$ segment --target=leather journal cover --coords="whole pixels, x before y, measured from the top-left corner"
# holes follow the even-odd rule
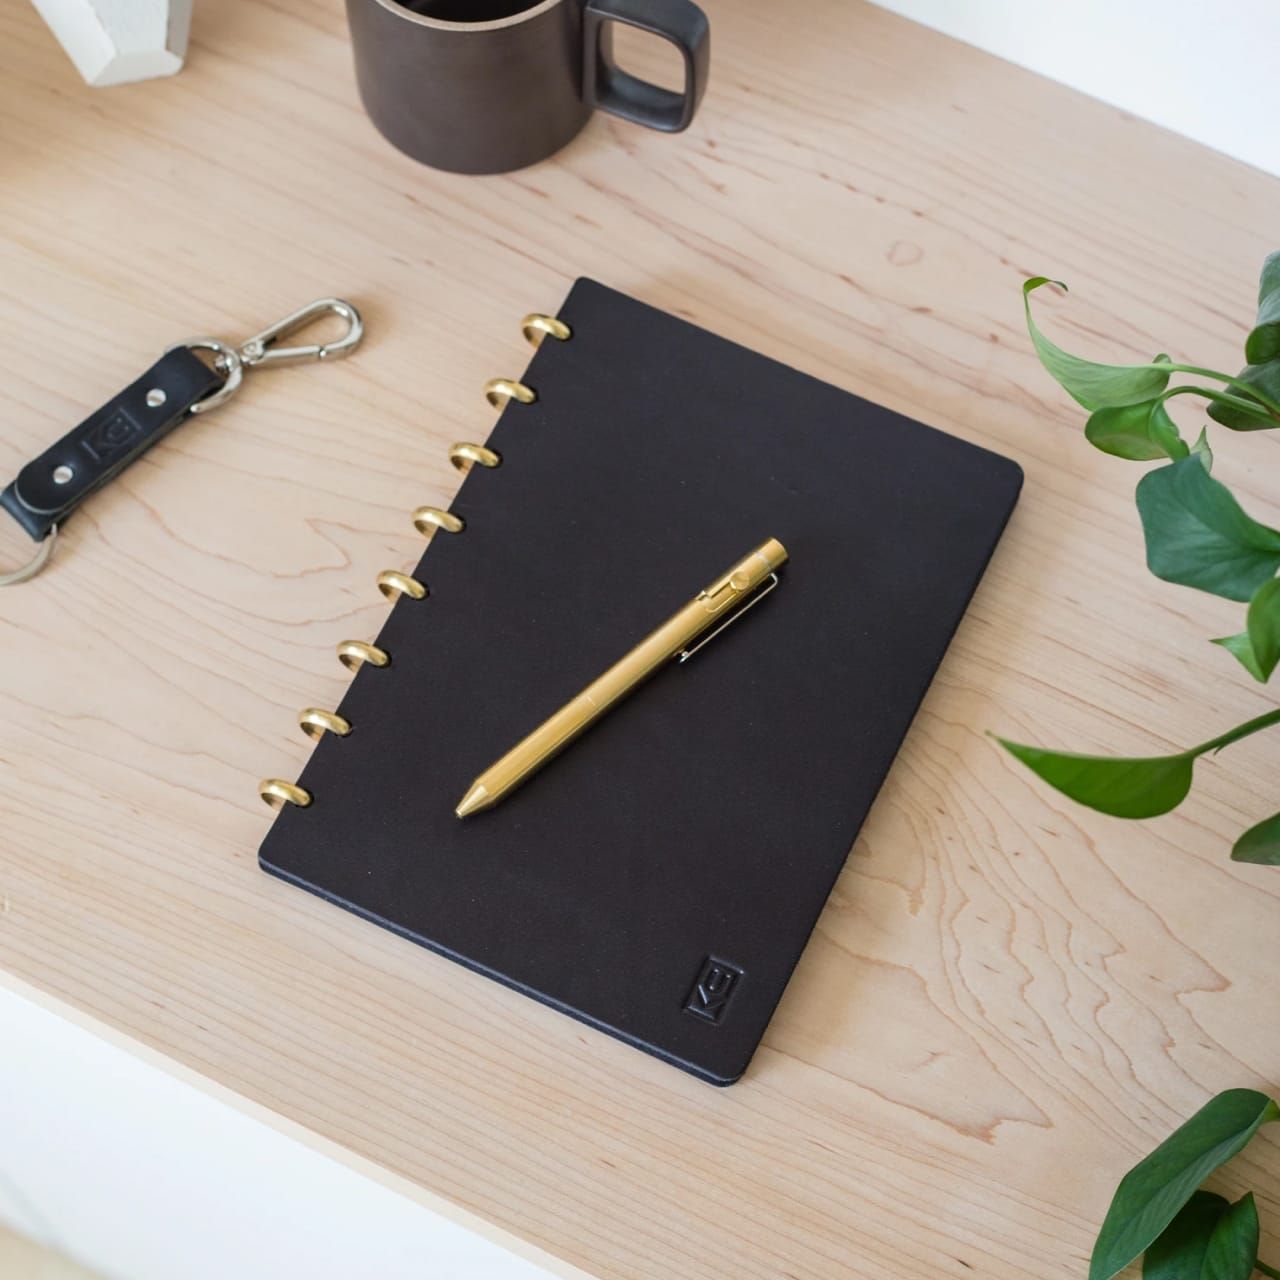
[[[390,664],[361,666],[338,710],[353,726],[348,736],[323,735],[299,779],[313,803],[281,809],[260,850],[262,868],[718,1085],[734,1082],[746,1068],[1014,505],[1023,478],[1017,464],[809,377],[585,278],[574,285],[559,313],[572,335],[541,342],[522,379],[537,395],[531,404],[509,401],[487,440],[501,465],[471,469],[452,504],[464,531],[435,534],[413,575],[430,590],[426,599],[399,598],[376,641]],[[734,562],[771,536],[791,553],[779,588],[687,662],[665,669],[497,807],[461,822],[453,809],[475,777]]]

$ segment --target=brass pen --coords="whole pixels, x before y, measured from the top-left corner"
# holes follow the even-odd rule
[[[741,559],[574,698],[476,778],[455,809],[460,819],[496,804],[584,732],[594,722],[674,656],[684,660],[712,637],[693,643],[714,627],[713,635],[777,586],[777,571],[789,557],[783,545],[772,537]]]

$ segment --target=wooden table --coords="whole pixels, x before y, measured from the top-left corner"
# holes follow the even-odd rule
[[[1148,577],[1131,493],[1140,469],[1090,450],[1080,413],[1037,366],[1023,329],[1018,283],[1038,271],[1070,281],[1072,299],[1043,299],[1044,323],[1078,350],[1145,359],[1158,350],[1234,368],[1260,264],[1280,225],[1280,182],[869,6],[819,0],[797,17],[764,0],[712,0],[713,83],[695,127],[674,139],[599,117],[556,161],[503,178],[459,178],[422,169],[381,143],[357,105],[338,0],[200,5],[188,68],[173,80],[108,91],[85,90],[26,5],[0,13],[0,475],[6,478],[170,343],[194,332],[240,338],[309,298],[337,292],[365,309],[368,344],[347,364],[251,374],[237,402],[186,426],[76,515],[48,573],[0,597],[0,969],[600,1278],[1078,1277],[1116,1180],[1133,1161],[1218,1088],[1275,1083],[1278,873],[1228,862],[1232,835],[1275,809],[1280,742],[1257,738],[1204,765],[1181,813],[1133,825],[1076,809],[1017,769],[985,732],[1086,749],[1157,752],[1202,739],[1271,703],[1207,638],[1240,629],[1241,609]],[[333,643],[375,633],[385,612],[373,575],[417,559],[411,507],[448,501],[455,482],[443,446],[488,430],[482,380],[524,367],[519,316],[556,306],[574,275],[589,274],[833,382],[1016,458],[1028,472],[1023,500],[746,1079],[720,1092],[259,873],[255,853],[270,816],[254,792],[259,775],[294,776],[309,748],[293,724],[297,707],[336,703],[346,683]],[[1217,432],[1218,470],[1259,518],[1278,521],[1275,439]],[[1256,1187],[1276,1229],[1280,1163],[1266,1138],[1227,1181]],[[0,552],[12,561],[25,543],[5,530]]]

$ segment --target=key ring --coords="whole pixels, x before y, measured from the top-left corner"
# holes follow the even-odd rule
[[[56,523],[50,527],[50,531],[39,543],[36,551],[31,559],[16,569],[0,573],[0,587],[18,584],[32,578],[42,570],[52,555],[57,540],[58,528]]]
[[[202,337],[190,339],[166,348],[165,354],[184,349],[189,351],[206,350],[214,353],[213,367],[226,378],[221,387],[190,405],[188,412],[193,415],[205,412],[225,402],[238,390],[242,382],[245,366],[239,350],[215,338]]]
[[[32,559],[17,569],[0,573],[0,587],[26,581],[41,571],[51,559],[60,523],[90,494],[100,488],[182,421],[225,403],[240,388],[246,369],[342,359],[362,342],[365,327],[354,305],[338,298],[323,298],[301,307],[236,346],[211,337],[193,338],[169,347],[157,363],[33,461],[29,462],[0,494],[0,504],[39,545]],[[342,336],[330,342],[282,346],[280,342],[327,315],[335,315],[347,323]],[[211,353],[212,361],[203,360],[196,352]]]

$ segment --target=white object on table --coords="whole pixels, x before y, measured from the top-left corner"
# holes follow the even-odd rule
[[[142,1280],[279,1280],[341,1280],[369,1276],[382,1280],[413,1280],[433,1276],[459,1280],[591,1280],[586,1274],[290,1123],[29,987],[0,974],[0,1136],[0,1223],[106,1276]]]
[[[175,74],[183,65],[188,42],[193,0],[33,0],[34,5],[89,85],[105,86]]]

